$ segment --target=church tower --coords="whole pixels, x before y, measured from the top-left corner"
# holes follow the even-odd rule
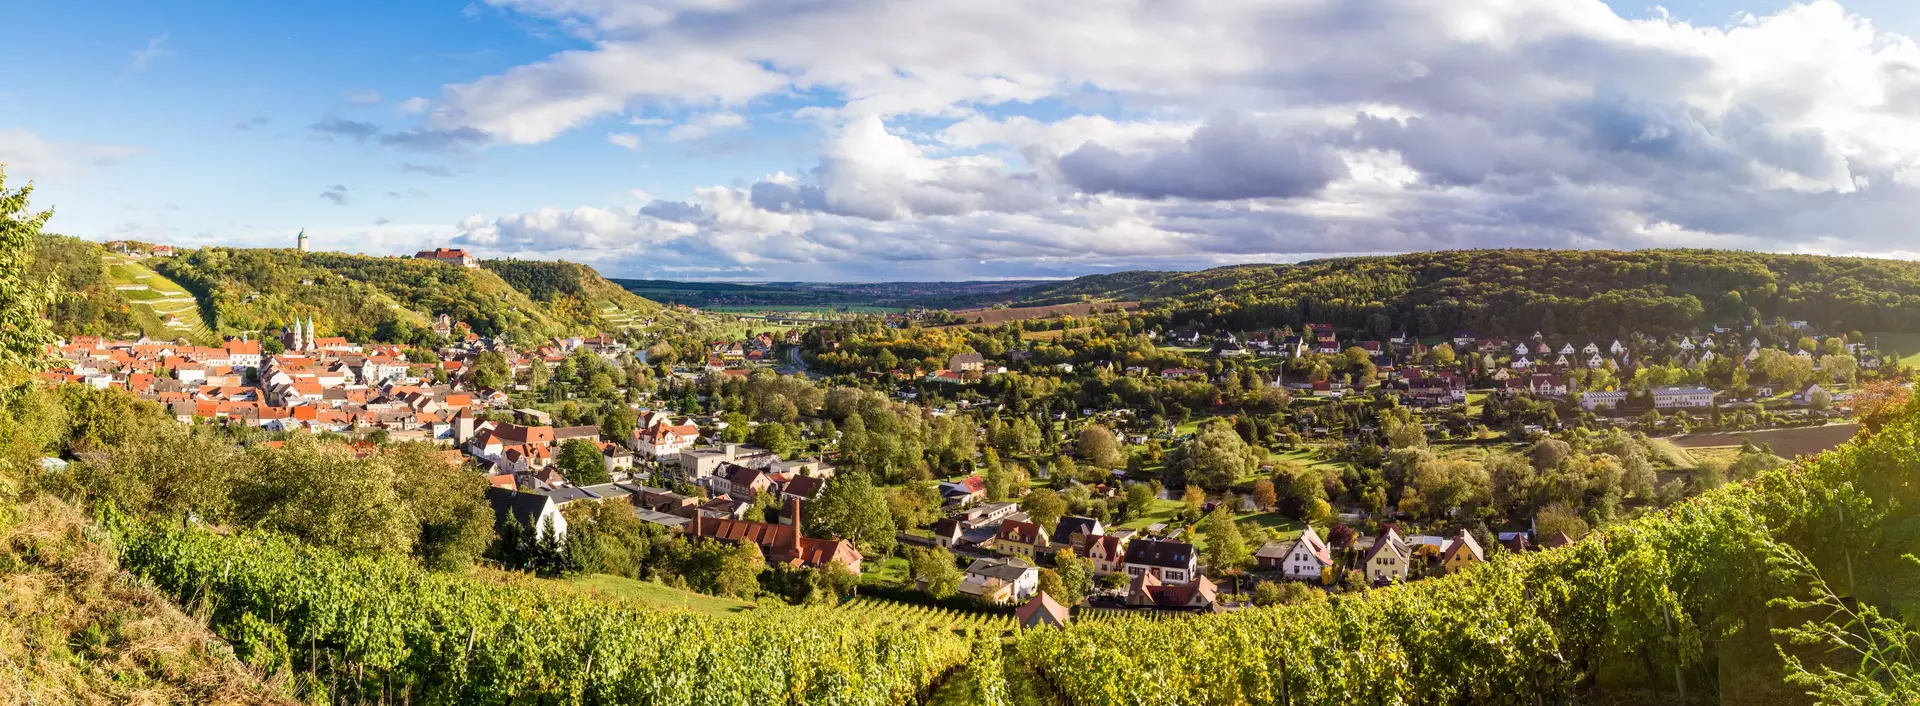
[[[310,315],[306,326],[305,337],[306,335],[304,350],[309,351],[316,351],[314,323]]]
[[[282,341],[283,347],[290,352],[297,352],[301,350],[301,324],[297,316],[288,328],[283,330]]]
[[[310,239],[303,228],[298,234],[297,239],[297,245],[298,251],[304,253],[310,251]]]

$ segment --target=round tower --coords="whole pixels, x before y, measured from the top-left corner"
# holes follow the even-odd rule
[[[310,245],[309,237],[305,232],[303,228],[297,235],[297,247],[299,252],[310,252]]]

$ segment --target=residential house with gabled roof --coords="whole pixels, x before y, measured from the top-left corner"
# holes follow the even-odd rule
[[[1057,548],[1071,548],[1076,555],[1084,557],[1090,539],[1103,534],[1103,527],[1099,520],[1085,517],[1070,516],[1059,519],[1050,537],[1050,544]]]
[[[1210,612],[1221,612],[1225,609],[1219,604],[1217,588],[1209,578],[1202,576],[1190,582],[1178,584],[1170,584],[1151,572],[1135,575],[1129,587],[1126,604],[1133,608]]]
[[[950,507],[969,505],[985,499],[986,495],[986,487],[984,479],[976,473],[956,481],[943,482],[938,486],[938,490],[942,497],[945,505]]]
[[[1102,575],[1125,571],[1125,551],[1133,535],[1132,530],[1123,530],[1115,533],[1089,537],[1083,555],[1092,563],[1095,574]]]
[[[1283,576],[1290,579],[1307,580],[1319,580],[1323,575],[1323,571],[1334,566],[1330,548],[1309,524],[1303,531],[1300,537],[1289,546],[1282,557],[1279,567]]]
[[[1486,561],[1484,551],[1478,542],[1470,533],[1463,529],[1449,541],[1442,553],[1440,559],[1443,571],[1447,573],[1453,573],[1474,564]]]
[[[1022,630],[1027,630],[1050,626],[1055,627],[1065,627],[1070,621],[1070,611],[1044,592],[1037,592],[1030,600],[1015,611],[1016,622]]]
[[[636,428],[629,443],[639,457],[658,462],[675,461],[682,452],[692,447],[699,437],[699,429],[690,420],[676,425],[665,415],[660,415],[649,425]]]
[[[958,592],[992,603],[1012,603],[1026,600],[1039,591],[1039,571],[1032,563],[1017,558],[1005,559],[982,558],[974,560],[965,570]]]
[[[1035,523],[1013,520],[1006,520],[1001,523],[992,541],[992,549],[1003,554],[1022,557],[1031,560],[1043,555],[1052,547],[1044,529]]]
[[[1177,541],[1146,538],[1129,541],[1124,560],[1124,569],[1129,575],[1137,578],[1146,574],[1154,574],[1159,581],[1168,584],[1187,584],[1198,578],[1197,553],[1192,545]]]
[[[1363,573],[1369,581],[1378,584],[1406,580],[1412,557],[1411,548],[1393,527],[1388,527],[1362,555],[1361,562]]]
[[[495,514],[497,533],[504,534],[509,518],[518,522],[521,527],[534,530],[536,537],[544,537],[550,532],[555,541],[564,541],[567,530],[567,521],[552,498],[544,494],[519,492],[511,489],[490,486],[484,493]]]

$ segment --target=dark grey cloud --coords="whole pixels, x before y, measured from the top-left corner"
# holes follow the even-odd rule
[[[700,206],[682,201],[654,200],[640,209],[640,214],[667,221],[684,222],[695,222],[706,218],[706,213]]]
[[[750,202],[757,208],[769,211],[784,213],[826,210],[826,205],[824,195],[818,186],[789,181],[785,182],[763,181],[752,184],[749,191]]]
[[[486,145],[493,141],[490,135],[478,129],[469,127],[460,127],[451,129],[436,129],[418,128],[381,136],[380,141],[383,145],[428,152],[458,152]]]
[[[345,206],[352,202],[351,198],[348,194],[348,189],[343,185],[336,184],[329,187],[319,196],[337,206]]]
[[[451,168],[445,165],[407,162],[402,165],[401,171],[407,173],[414,173],[442,177],[452,177],[455,173]]]
[[[324,136],[344,138],[360,141],[365,141],[379,135],[381,131],[379,127],[371,123],[332,116],[328,116],[309,126],[312,130]]]
[[[1191,139],[1142,153],[1125,153],[1091,142],[1061,157],[1057,166],[1067,182],[1088,193],[1113,193],[1151,199],[1180,198],[1207,200],[1230,200],[1256,198],[1290,198],[1310,195],[1348,174],[1346,165],[1328,144],[1312,136],[1268,133],[1228,112],[1199,127]]]

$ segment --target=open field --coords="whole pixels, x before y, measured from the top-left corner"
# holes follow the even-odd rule
[[[702,307],[702,310],[715,313],[756,314],[879,314],[904,312],[905,308],[860,304],[826,304],[822,305],[777,306],[761,305],[718,305]]]
[[[1908,366],[1920,365],[1920,333],[1866,333],[1867,343],[1874,344],[1880,351],[1890,351],[1901,355],[1904,364]]]
[[[1749,438],[1755,443],[1769,445],[1775,454],[1789,459],[1802,455],[1814,454],[1836,447],[1852,438],[1859,428],[1854,424],[1839,424],[1826,426],[1723,433],[1696,434],[1671,437],[1668,441],[1690,452],[1693,448],[1738,446]]]
[[[658,606],[683,608],[699,613],[715,616],[724,616],[751,608],[752,604],[730,598],[711,596],[672,587],[654,581],[643,581],[605,574],[594,574],[574,579],[568,582],[576,588],[617,598],[638,601]]]
[[[973,321],[960,326],[1003,324],[1007,322],[1067,316],[1084,317],[1099,312],[1108,312],[1118,310],[1133,310],[1139,307],[1139,302],[1103,302],[1099,303],[1082,303],[1048,306],[958,310],[951,312],[956,316]]]

